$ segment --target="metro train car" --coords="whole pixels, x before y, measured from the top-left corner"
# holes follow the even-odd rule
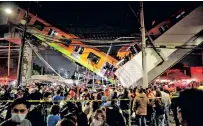
[[[55,27],[38,17],[30,13],[26,16],[26,12],[24,9],[18,8],[17,7],[15,19],[11,19],[11,22],[14,22],[20,24],[25,18],[26,17],[28,29],[27,32],[31,34],[33,38],[34,37],[42,41],[43,45],[45,43],[52,48],[60,52],[67,57],[94,72],[101,76],[106,76],[113,71],[115,71],[115,66],[118,61],[114,58],[110,56],[103,52],[99,51],[99,49],[91,47],[89,47],[82,42],[76,39],[80,39],[78,37],[72,34],[69,34]]]
[[[173,26],[179,21],[189,14],[192,10],[196,8],[199,5],[194,4],[186,7],[178,11],[167,19],[158,24],[159,23],[154,23],[152,27],[147,33],[151,38],[153,40],[157,39],[157,38],[163,34],[169,29]],[[122,47],[121,47],[117,53],[117,57],[121,58],[120,59],[119,63],[117,63],[117,66],[121,66],[125,64],[128,61],[133,58],[132,55],[132,54],[134,55],[138,54],[141,50],[141,42],[137,41],[136,40],[132,46],[132,44],[126,45]],[[148,47],[150,40],[148,36],[146,34],[146,43]],[[157,44],[155,43],[151,42],[153,43],[151,44]]]

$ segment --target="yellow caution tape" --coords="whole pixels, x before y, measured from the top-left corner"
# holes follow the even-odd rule
[[[46,100],[26,100],[31,103],[41,102],[39,103],[45,102],[43,103],[54,102],[62,102],[60,101],[67,102],[82,102],[87,101],[92,102],[96,101],[94,102],[99,102],[100,101],[101,102],[103,100],[54,100],[50,101]],[[108,99],[105,101],[127,101],[132,99],[118,99],[108,100]],[[0,100],[0,104],[2,102],[14,102],[14,100]],[[153,98],[147,98],[150,99],[154,99],[163,98],[165,97],[157,97]],[[171,96],[168,98],[176,98],[179,96]]]

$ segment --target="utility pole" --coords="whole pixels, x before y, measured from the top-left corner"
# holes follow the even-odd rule
[[[8,62],[7,60],[8,64],[7,63],[8,67],[8,79],[10,75],[10,53],[11,49],[10,51],[11,46],[11,42],[9,41],[8,54]],[[12,30],[10,29],[12,29],[10,24],[9,26],[9,30],[10,38],[12,38]]]
[[[8,62],[7,60],[8,64],[8,78],[10,75],[10,44],[11,44],[9,40],[8,54]]]
[[[9,42],[8,55],[8,78],[10,75],[10,40]]]
[[[203,50],[201,50],[201,54],[202,62],[202,75],[203,73]]]
[[[148,87],[148,80],[147,65],[147,60],[146,47],[145,32],[144,17],[143,1],[141,1],[140,4],[141,9],[140,12],[140,19],[141,27],[142,43],[142,69],[143,73],[142,71],[143,75],[143,86],[141,87],[146,88]]]
[[[22,65],[24,53],[25,42],[25,38],[27,27],[27,21],[28,11],[26,11],[25,18],[26,16],[25,20],[23,32],[21,40],[20,54],[19,57],[18,67],[17,78],[17,86],[19,86],[21,82],[22,75],[21,70],[22,72]]]
[[[95,79],[94,81],[95,77],[95,74],[93,72],[92,81],[93,85],[93,89],[95,89]]]

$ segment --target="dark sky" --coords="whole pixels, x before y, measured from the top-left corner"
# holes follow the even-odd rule
[[[77,27],[75,26],[82,27],[94,26],[96,27],[101,26],[105,26],[116,27],[130,30],[131,31],[138,31],[139,29],[137,21],[129,7],[130,4],[137,13],[139,9],[139,2],[91,2],[72,2],[68,1],[56,2],[51,2],[15,2],[24,8],[26,8],[29,6],[31,12],[36,13],[40,17],[45,20],[60,26],[64,28],[69,27]],[[145,16],[145,24],[149,30],[152,20],[162,20],[166,18],[175,12],[186,5],[193,4],[196,2],[161,2],[144,2]]]

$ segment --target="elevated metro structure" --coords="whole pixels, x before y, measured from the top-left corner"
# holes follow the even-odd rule
[[[94,47],[89,47],[84,43],[76,36],[72,34],[67,33],[63,31],[58,28],[53,26],[40,18],[30,13],[29,12],[27,17],[26,14],[26,10],[17,7],[16,11],[16,15],[9,20],[9,23],[17,27],[18,31],[23,29],[22,28],[22,21],[26,19],[27,21],[27,38],[33,41],[33,44],[37,42],[37,41],[41,44],[47,47],[50,47],[55,50],[61,53],[61,54],[75,62],[76,62],[106,79],[113,79],[114,77],[114,73],[116,69],[115,67],[118,60]],[[10,38],[6,35],[4,39],[12,42],[17,44],[21,44],[20,38]]]
[[[177,13],[165,21],[159,24],[148,32],[148,34],[153,35],[154,40],[153,42],[156,46],[160,47],[159,52],[164,59],[163,61],[157,54],[150,46],[146,49],[147,55],[147,68],[149,84],[151,82],[165,71],[174,65],[192,51],[192,50],[203,42],[203,5],[197,7],[195,6],[190,7],[182,9]],[[142,86],[142,52],[140,51],[139,53],[135,54],[133,58],[129,61],[120,67],[115,73],[119,80],[121,84],[125,85],[127,87],[134,85],[138,85]],[[171,48],[167,48],[167,46],[174,46]],[[184,46],[185,48],[180,49]]]

